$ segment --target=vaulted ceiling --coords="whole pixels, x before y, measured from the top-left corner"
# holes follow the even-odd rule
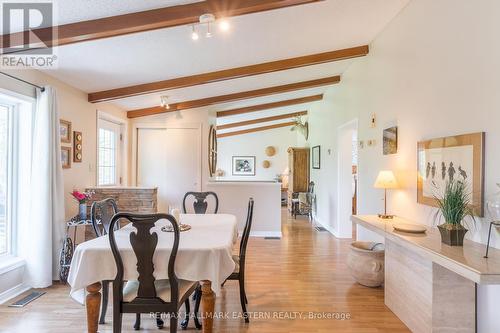
[[[361,46],[369,44],[410,0],[326,0],[228,18],[231,30],[224,32],[214,29],[214,37],[191,40],[191,25],[184,25],[65,45],[57,47],[58,68],[44,72],[88,93],[125,87],[285,59]],[[160,95],[168,95],[170,103],[175,103],[195,100],[334,76],[342,74],[356,58],[338,61],[187,87],[117,99],[110,101],[128,111],[159,106]],[[163,0],[119,0],[119,6],[115,0],[55,0],[59,25],[143,11],[170,6],[198,3],[203,1]],[[309,96],[323,93],[329,86],[322,86],[313,88],[242,100],[232,101],[216,106],[218,111]],[[308,105],[298,105],[277,109],[274,113],[261,111],[221,119],[220,124],[276,114],[306,110]]]

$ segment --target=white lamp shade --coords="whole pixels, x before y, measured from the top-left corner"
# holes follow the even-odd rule
[[[393,172],[392,171],[384,170],[385,171],[380,171],[374,185],[375,188],[388,189],[394,189],[398,187],[398,184]]]

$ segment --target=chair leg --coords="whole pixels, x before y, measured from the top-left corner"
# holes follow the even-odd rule
[[[248,304],[248,300],[246,294],[245,295],[245,304],[249,305]]]
[[[164,322],[161,317],[161,313],[157,313],[156,316],[156,324],[158,329],[163,329],[164,325]]]
[[[141,320],[141,315],[142,314],[138,313],[136,315],[136,320],[134,325],[134,329],[136,330],[140,330]]]
[[[170,322],[170,333],[177,333],[178,315],[178,313],[171,313]]]
[[[185,318],[181,323],[181,328],[184,330],[186,330],[188,326],[190,317],[190,302],[189,297],[188,297],[185,302],[185,312],[186,310]],[[196,296],[196,292],[195,290],[195,294]]]
[[[100,317],[99,324],[105,324],[105,318],[107,310],[109,291],[109,282],[107,281],[102,281],[102,297],[101,312]]]
[[[122,329],[122,314],[119,309],[114,307],[113,310],[113,333],[121,333]]]
[[[201,288],[195,291],[196,299],[194,311],[194,318],[195,326],[198,330],[202,329],[202,324],[200,323],[199,316],[199,311],[202,295]]]
[[[240,301],[243,313],[243,315],[245,319],[245,323],[249,323],[248,312],[247,314],[246,305],[246,296],[244,284],[244,279],[240,279],[239,281],[240,297]]]

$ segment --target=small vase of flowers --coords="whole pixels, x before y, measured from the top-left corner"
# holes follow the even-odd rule
[[[91,197],[95,193],[91,191],[81,192],[74,190],[71,194],[75,200],[79,203],[79,212],[78,217],[79,215],[80,220],[86,220],[87,218],[87,201],[92,198]]]
[[[442,196],[434,196],[438,203],[439,210],[436,214],[436,218],[439,219],[441,214],[444,219],[445,223],[437,226],[441,234],[441,238],[443,243],[453,246],[463,246],[464,237],[468,230],[464,226],[466,219],[469,218],[475,223],[474,213],[471,207],[472,202],[471,198],[471,194],[466,184],[463,181],[456,180],[447,182]]]

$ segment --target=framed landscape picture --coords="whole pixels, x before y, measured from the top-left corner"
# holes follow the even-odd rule
[[[255,156],[233,156],[232,161],[232,174],[238,176],[255,176]]]
[[[62,168],[65,169],[71,168],[71,147],[61,147],[61,158]]]
[[[466,183],[472,196],[472,207],[476,215],[481,217],[484,216],[484,152],[485,132],[440,138],[419,142],[418,149],[417,201],[422,204],[433,206],[437,207],[437,200],[433,197],[442,195],[446,182],[455,180],[459,180]]]
[[[60,124],[59,129],[61,142],[64,143],[71,143],[71,139],[72,127],[71,122],[64,120],[60,119]]]
[[[321,152],[319,144],[318,146],[316,146],[312,147],[312,158],[311,156],[312,162],[312,168],[315,169],[320,169],[321,167]]]

